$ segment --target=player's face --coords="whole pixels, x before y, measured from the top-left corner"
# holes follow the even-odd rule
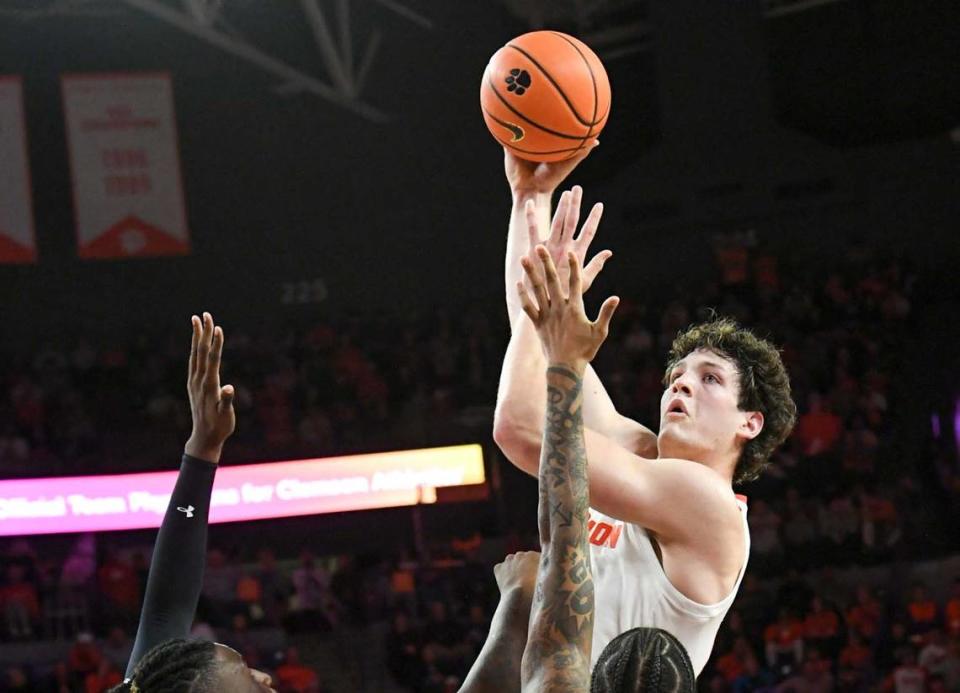
[[[272,681],[268,674],[248,667],[239,652],[228,646],[216,642],[216,659],[218,663],[218,680],[223,690],[240,693],[258,693],[277,692],[271,687]]]
[[[687,355],[669,373],[669,384],[661,397],[659,444],[660,456],[705,462],[729,455],[737,456],[744,441],[756,436],[762,427],[763,417],[759,412],[745,412],[738,409],[739,389],[739,377],[733,362],[711,351],[697,350]]]

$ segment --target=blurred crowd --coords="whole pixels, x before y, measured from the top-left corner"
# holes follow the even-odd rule
[[[382,668],[401,690],[441,693],[457,690],[485,640],[498,595],[492,576],[493,557],[535,546],[535,536],[489,539],[476,535],[431,544],[428,555],[413,557],[413,553],[318,556],[306,548],[297,556],[278,557],[267,546],[211,547],[193,636],[231,644],[253,666],[271,672],[279,691],[293,693],[324,691],[322,674],[294,644],[303,634],[321,635],[342,666]],[[952,577],[938,570],[930,584],[891,566],[876,566],[872,573],[826,565],[806,572],[791,568],[770,578],[749,570],[718,636],[714,654],[700,678],[701,688],[715,693],[749,691],[889,691],[897,693],[960,691],[960,572],[954,560]],[[148,567],[142,549],[115,550],[82,536],[67,555],[55,561],[34,551],[28,541],[19,540],[4,553],[3,622],[0,630],[7,647],[54,639],[71,643],[61,661],[7,667],[4,691],[97,692],[119,680],[129,655]],[[335,645],[343,632],[366,632],[366,641],[342,652]]]
[[[921,452],[897,444],[905,387],[901,372],[917,278],[901,262],[881,261],[865,246],[853,246],[830,266],[797,271],[745,238],[717,238],[715,276],[695,287],[664,288],[641,301],[624,300],[595,366],[621,412],[647,424],[657,422],[665,353],[677,331],[717,309],[782,344],[800,413],[796,430],[763,477],[747,486],[752,547],[748,573],[699,685],[717,693],[754,691],[960,691],[960,579],[945,575],[940,586],[831,582],[832,571],[944,556],[960,485],[955,456],[929,474],[918,474]],[[235,461],[315,456],[475,440],[489,433],[500,365],[508,334],[499,308],[475,306],[460,314],[401,315],[322,321],[266,336],[227,332],[224,378],[236,386],[239,429],[228,456]],[[491,538],[430,537],[432,554],[319,558],[309,551],[279,560],[268,547],[210,550],[195,634],[232,644],[255,666],[287,675],[286,691],[320,690],[319,677],[288,644],[288,637],[388,622],[383,661],[397,685],[411,691],[455,691],[483,642],[496,601],[491,556],[478,550]],[[189,431],[189,412],[183,393],[186,329],[182,333],[106,346],[84,341],[8,356],[0,366],[0,465],[13,476],[170,467]],[[48,638],[75,640],[67,659],[45,674],[55,691],[96,691],[123,670],[149,564],[147,552],[106,550],[81,537],[67,557],[41,556],[24,540],[6,546],[0,591],[1,637],[11,643]],[[14,668],[7,672],[8,690],[40,690],[36,672]],[[501,541],[507,549],[533,548],[532,542]]]

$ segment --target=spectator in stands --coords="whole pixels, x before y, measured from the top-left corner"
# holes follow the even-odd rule
[[[5,630],[8,636],[14,639],[28,639],[32,637],[38,623],[40,612],[39,597],[36,586],[26,581],[26,571],[23,565],[15,563],[8,566],[6,572],[6,582],[0,589],[0,607],[3,611],[5,623]]]
[[[485,642],[490,626],[490,620],[483,606],[478,603],[471,603],[468,609],[466,618],[461,622],[460,626],[464,634],[464,642],[469,648],[468,661],[473,661]]]
[[[934,627],[926,634],[925,643],[919,651],[918,660],[919,665],[930,675],[938,675],[942,676],[946,673],[945,668],[946,659],[948,650],[946,646],[947,642],[942,631],[939,627]]]
[[[767,624],[766,619],[771,610],[772,597],[765,583],[753,571],[748,570],[743,579],[740,590],[731,611],[735,610],[740,616],[743,622],[744,630],[751,640],[758,639]]]
[[[791,561],[794,565],[803,566],[809,565],[813,556],[817,537],[816,527],[806,502],[802,500],[795,488],[789,488],[786,495],[786,502],[785,517],[782,530],[787,552],[791,556]]]
[[[960,636],[960,576],[952,581],[950,596],[944,607],[945,623],[947,631],[951,637],[955,637]]]
[[[298,648],[291,646],[285,650],[284,661],[276,668],[276,680],[278,693],[318,693],[320,689],[320,682],[317,672],[301,662]]]
[[[135,620],[139,612],[141,594],[138,576],[130,563],[113,550],[107,550],[103,562],[97,572],[98,581],[100,592],[105,598],[103,605],[106,611],[103,615],[108,622],[114,622],[126,624]]]
[[[860,485],[855,492],[858,498],[861,509],[862,519],[862,541],[864,548],[875,555],[884,556],[889,555],[891,547],[898,543],[901,537],[899,514],[894,504],[890,498],[872,490]]]
[[[204,573],[203,586],[201,592],[203,609],[214,626],[222,626],[227,624],[231,613],[235,606],[237,583],[239,576],[238,568],[223,550],[213,547],[207,552],[207,564]]]
[[[811,649],[806,655],[799,673],[792,675],[774,688],[775,693],[832,693],[834,685],[834,680],[830,670],[830,662],[823,659],[817,650]]]
[[[122,682],[123,678],[120,668],[106,657],[100,659],[95,671],[90,672],[85,676],[83,688],[84,693],[100,693]]]
[[[431,601],[428,606],[429,610],[428,617],[423,629],[424,637],[424,658],[428,665],[434,665],[439,673],[448,674],[454,673],[463,668],[464,660],[469,651],[464,641],[464,633],[460,625],[450,618],[446,604],[440,601]]]
[[[855,631],[867,642],[871,642],[878,633],[882,611],[880,603],[876,600],[870,587],[862,584],[857,587],[856,594],[856,603],[848,609],[846,615],[847,627]]]
[[[834,449],[842,434],[842,420],[828,408],[821,394],[815,392],[810,394],[808,401],[807,411],[799,417],[797,428],[797,435],[800,442],[803,455],[807,457],[814,457],[830,452]]]
[[[760,564],[756,567],[766,574],[778,571],[783,564],[783,551],[779,533],[782,521],[780,516],[762,500],[755,500],[751,503],[749,524],[751,536],[751,551],[754,555],[754,563]]]
[[[803,661],[803,624],[793,616],[788,608],[780,606],[778,620],[766,627],[764,634],[766,664],[775,671],[787,672],[792,671]]]
[[[715,668],[723,677],[726,682],[731,685],[748,671],[748,660],[756,658],[746,638],[740,636],[734,642],[731,650],[716,661]]]
[[[254,570],[248,568],[242,570],[237,581],[235,600],[238,606],[249,622],[258,623],[265,618],[265,610],[263,606],[263,590],[258,576]]]
[[[397,682],[405,687],[416,690],[423,679],[426,672],[421,654],[422,644],[421,630],[412,625],[408,616],[403,610],[397,610],[394,615],[386,640],[387,668]]]
[[[947,648],[947,652],[942,665],[942,669],[945,685],[949,691],[953,692],[960,691],[960,638],[954,636],[948,643]]]
[[[860,514],[849,494],[835,491],[830,493],[827,501],[819,506],[818,521],[820,534],[824,541],[824,547],[826,555],[833,563],[848,564],[853,558],[853,552],[858,544],[860,528]]]
[[[745,670],[733,683],[730,689],[732,693],[752,693],[756,691],[767,691],[772,690],[773,684],[777,681],[777,677],[768,669],[762,666],[759,659],[755,656],[750,656],[745,661]]]
[[[95,642],[92,633],[83,632],[78,634],[68,653],[67,659],[68,671],[68,678],[74,685],[86,682],[88,676],[98,674],[103,656]]]
[[[261,587],[262,601],[265,623],[274,626],[279,626],[286,612],[287,601],[292,592],[292,587],[289,577],[278,568],[275,554],[271,548],[263,548],[258,551],[258,559],[254,574]]]
[[[256,648],[256,639],[252,636],[250,632],[248,619],[245,613],[237,612],[232,615],[229,629],[222,634],[222,642],[231,647],[239,652],[243,653]]]
[[[101,643],[101,650],[105,659],[109,660],[118,670],[123,671],[129,658],[132,648],[132,642],[127,632],[121,626],[115,625],[110,628],[107,638]]]
[[[911,647],[906,647],[898,655],[898,665],[885,682],[885,686],[888,690],[892,689],[893,693],[926,693],[926,672],[917,663],[915,650]]]
[[[14,665],[8,667],[4,673],[3,677],[0,681],[3,685],[2,690],[8,693],[28,693],[35,690],[34,686],[35,684],[26,668]]]
[[[840,647],[840,620],[835,610],[831,607],[825,606],[822,598],[818,595],[814,595],[811,600],[809,609],[806,614],[803,625],[804,642],[813,647],[826,656],[832,658],[838,654]]]
[[[905,617],[908,632],[916,643],[922,643],[926,635],[938,625],[939,616],[936,602],[929,596],[926,586],[920,582],[915,582],[912,587],[910,596],[905,608]]]
[[[873,658],[871,650],[862,640],[859,634],[855,631],[851,630],[848,634],[847,642],[840,654],[838,662],[838,676],[840,687],[844,690],[850,691],[861,690],[869,681],[872,672]]]
[[[330,580],[327,571],[318,564],[312,551],[303,548],[300,557],[300,565],[293,571],[292,580],[294,591],[294,601],[290,614],[289,623],[293,631],[310,630],[330,630],[337,624],[336,608],[330,589]]]

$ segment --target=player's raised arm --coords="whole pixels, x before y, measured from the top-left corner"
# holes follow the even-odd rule
[[[737,518],[733,496],[722,478],[703,464],[681,459],[646,459],[634,454],[612,439],[589,428],[589,424],[584,419],[584,438],[587,452],[592,462],[589,475],[590,505],[603,514],[656,531],[664,544],[682,545],[709,556],[716,551],[718,532],[739,531],[739,526],[730,521]],[[542,455],[543,423],[534,423],[533,416],[544,416],[544,405],[537,407],[531,402],[532,392],[524,393],[506,379],[506,391],[517,407],[524,407],[522,419],[515,419],[508,438],[500,431],[497,441],[514,463],[531,473],[538,469]],[[528,378],[526,388],[534,387],[529,372],[538,367],[546,371],[547,358],[537,339],[534,321],[527,319],[523,337],[533,339],[534,348],[522,351],[515,348],[518,335],[514,334],[510,347],[516,360],[504,366],[499,407],[505,404],[504,387],[507,369],[516,368]],[[537,308],[549,300],[542,286],[545,279],[536,279],[536,268],[542,256],[551,257],[545,245],[538,245],[533,255],[522,258],[523,265],[534,269],[528,271],[529,301]],[[546,387],[545,377],[540,376],[539,387]],[[588,405],[584,392],[584,413]],[[582,387],[587,388],[585,375]]]
[[[550,164],[525,162],[506,152],[506,169],[513,196],[513,206],[508,237],[505,271],[507,302],[512,331],[501,374],[494,430],[497,443],[512,462],[532,475],[536,474],[538,451],[526,449],[519,444],[524,432],[532,432],[535,439],[539,439],[543,418],[543,402],[532,394],[543,390],[543,354],[532,327],[522,313],[514,287],[524,277],[519,262],[525,256],[532,258],[533,247],[542,240],[556,263],[572,250],[585,266],[583,272],[584,287],[588,288],[612,253],[603,250],[588,261],[586,257],[602,216],[602,205],[595,205],[577,234],[582,190],[577,186],[561,195],[556,213],[546,233],[552,190],[585,154],[569,161]],[[619,414],[592,367],[588,365],[584,378],[585,425],[630,451],[649,457],[656,457],[656,437],[649,429]],[[559,270],[565,272],[565,262]]]
[[[594,613],[594,589],[588,545],[589,489],[583,415],[583,378],[586,367],[604,341],[618,298],[605,300],[596,323],[585,316],[582,298],[581,262],[572,251],[567,258],[569,281],[564,288],[548,251],[539,245],[537,258],[539,269],[525,258],[524,267],[537,301],[532,298],[521,281],[516,286],[524,310],[536,328],[548,363],[546,370],[546,413],[539,470],[539,496],[538,519],[541,548],[537,585],[531,609],[528,639],[522,663],[522,689],[534,691],[588,691],[590,680],[590,659]]]
[[[234,388],[230,385],[221,386],[219,370],[224,339],[223,331],[208,312],[202,318],[192,317],[192,338],[187,385],[194,427],[186,446],[179,474],[155,544],[138,630],[126,673],[130,677],[141,658],[157,645],[169,639],[187,637],[193,622],[202,584],[207,542],[208,516],[214,478],[225,440],[232,434],[235,424],[233,405]]]

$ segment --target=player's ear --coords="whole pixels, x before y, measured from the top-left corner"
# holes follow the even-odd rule
[[[762,412],[756,411],[751,412],[743,412],[743,419],[738,431],[738,435],[746,440],[751,440],[757,437],[763,429],[764,419]]]

